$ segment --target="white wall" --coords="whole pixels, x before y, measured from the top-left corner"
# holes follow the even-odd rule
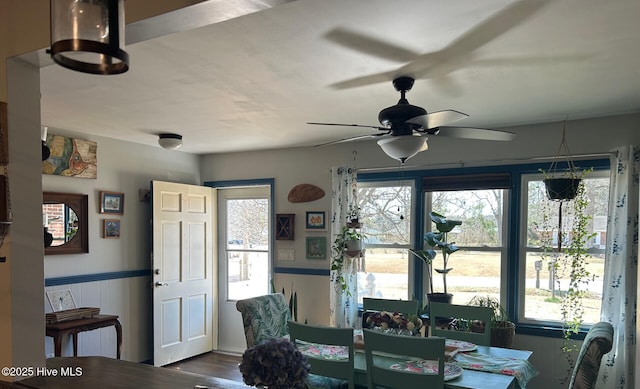
[[[295,241],[276,241],[275,254],[280,247],[294,248],[296,257],[293,262],[275,260],[275,266],[321,269],[328,269],[330,260],[319,261],[304,259],[304,238],[307,234],[304,229],[305,210],[330,210],[331,167],[354,163],[354,149],[357,153],[356,165],[361,170],[398,168],[398,163],[385,155],[373,141],[345,143],[323,148],[302,148],[210,155],[203,157],[201,163],[201,174],[204,181],[264,178],[275,178],[275,191],[274,208],[276,213],[296,213]],[[410,159],[404,169],[434,169],[446,167],[531,163],[531,158],[556,156],[561,139],[562,122],[536,125],[506,129],[518,133],[515,141],[504,143],[430,137],[429,150]],[[617,146],[640,143],[640,114],[596,119],[571,121],[567,125],[567,141],[573,155],[606,153]],[[292,287],[298,293],[299,305],[299,320],[308,319],[311,324],[328,324],[329,286],[328,277],[282,274],[275,274],[276,289],[286,288],[287,294]],[[566,373],[567,363],[560,351],[562,340],[531,336],[517,335],[513,347],[534,351],[531,361],[541,374],[527,387],[534,389],[565,388],[559,381]],[[326,194],[322,199],[307,203],[288,203],[287,198],[288,190],[301,183],[315,184],[324,190]]]

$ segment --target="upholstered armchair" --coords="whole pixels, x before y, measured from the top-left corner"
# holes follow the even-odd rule
[[[279,293],[275,293],[236,301],[236,308],[241,313],[242,317],[247,346],[249,348],[265,340],[282,337],[289,334],[288,325],[291,316],[288,305],[283,294]]]
[[[569,389],[594,389],[598,375],[602,358],[606,354],[612,349],[614,331],[612,325],[607,322],[598,322],[588,332],[581,347],[571,378],[569,385]]]

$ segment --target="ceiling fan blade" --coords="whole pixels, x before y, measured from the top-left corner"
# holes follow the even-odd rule
[[[334,89],[345,89],[371,85],[390,81],[394,79],[398,75],[397,71],[388,71],[390,72],[385,72],[363,76],[350,79],[331,84],[330,87]]]
[[[486,129],[465,127],[457,127],[443,126],[445,127],[440,127],[436,133],[439,136],[459,138],[480,140],[499,141],[510,141],[515,138],[516,134],[511,132],[502,131]]]
[[[488,43],[520,23],[527,18],[531,16],[545,5],[551,0],[520,0],[504,8],[468,31],[445,47],[442,51],[448,51],[460,54],[467,54]]]
[[[369,128],[377,129],[383,131],[389,131],[389,128],[378,126],[370,125],[348,124],[334,123],[312,122],[308,122],[305,124],[315,125],[336,126],[356,127]]]
[[[325,38],[333,42],[348,48],[381,58],[398,62],[408,62],[419,56],[420,54],[410,50],[382,40],[368,36],[358,32],[342,28],[336,28],[325,34]]]
[[[335,144],[358,140],[378,137],[386,135],[390,133],[390,131],[389,131],[385,133],[380,133],[370,134],[359,136],[345,138],[337,140],[331,141],[316,145],[313,147],[321,147]]]
[[[328,33],[327,37],[335,42],[362,52],[388,59],[397,60],[405,59],[406,64],[395,70],[356,78],[339,82],[330,86],[335,89],[344,89],[369,85],[389,81],[399,76],[410,76],[417,79],[425,79],[443,77],[460,67],[468,64],[468,56],[478,49],[506,32],[536,12],[552,0],[520,0],[504,8],[472,28],[440,50],[434,52],[419,54],[390,43],[386,42],[351,31],[343,29],[337,29]],[[452,90],[450,94],[455,95],[456,91]]]
[[[468,115],[464,113],[458,111],[452,110],[443,110],[429,113],[425,115],[417,116],[406,121],[406,123],[412,124],[416,124],[420,125],[425,129],[430,129],[442,126],[468,117]]]

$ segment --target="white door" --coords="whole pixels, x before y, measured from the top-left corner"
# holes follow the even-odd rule
[[[269,186],[249,187],[218,190],[219,282],[218,299],[219,312],[218,335],[218,350],[230,352],[244,352],[246,345],[241,316],[235,306],[237,300],[266,294],[270,292],[271,259],[271,203]]]
[[[214,257],[216,232],[214,203],[216,205],[214,188],[156,181],[152,181],[153,222],[153,317],[154,339],[154,365],[161,366],[196,355],[211,351],[217,343],[217,333],[213,331],[213,322],[217,321],[213,291],[217,290],[217,282]]]

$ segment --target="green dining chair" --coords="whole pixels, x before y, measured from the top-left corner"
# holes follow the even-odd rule
[[[490,307],[484,307],[430,302],[429,307],[430,335],[469,342],[479,345],[486,346],[490,346],[491,340],[491,319],[493,311]],[[486,323],[483,327],[484,332],[472,332],[469,324],[468,328],[452,328],[449,326],[443,327],[437,324],[452,319],[464,320],[470,323],[477,320]]]
[[[404,300],[384,299],[363,297],[363,311],[381,311],[398,312],[407,315],[411,314],[415,316],[418,312],[419,305],[417,300]]]
[[[375,330],[363,329],[368,388],[373,389],[380,387],[392,389],[422,388],[441,389],[444,385],[445,339],[440,337],[415,337],[387,334]],[[437,372],[415,372],[403,369],[403,363],[408,361],[432,361],[431,363],[437,365]]]
[[[343,388],[354,389],[354,328],[339,328],[323,326],[315,326],[303,324],[290,320],[288,324],[290,339],[298,348],[302,354],[306,356],[311,368],[309,378],[306,382],[311,389],[321,388]]]

